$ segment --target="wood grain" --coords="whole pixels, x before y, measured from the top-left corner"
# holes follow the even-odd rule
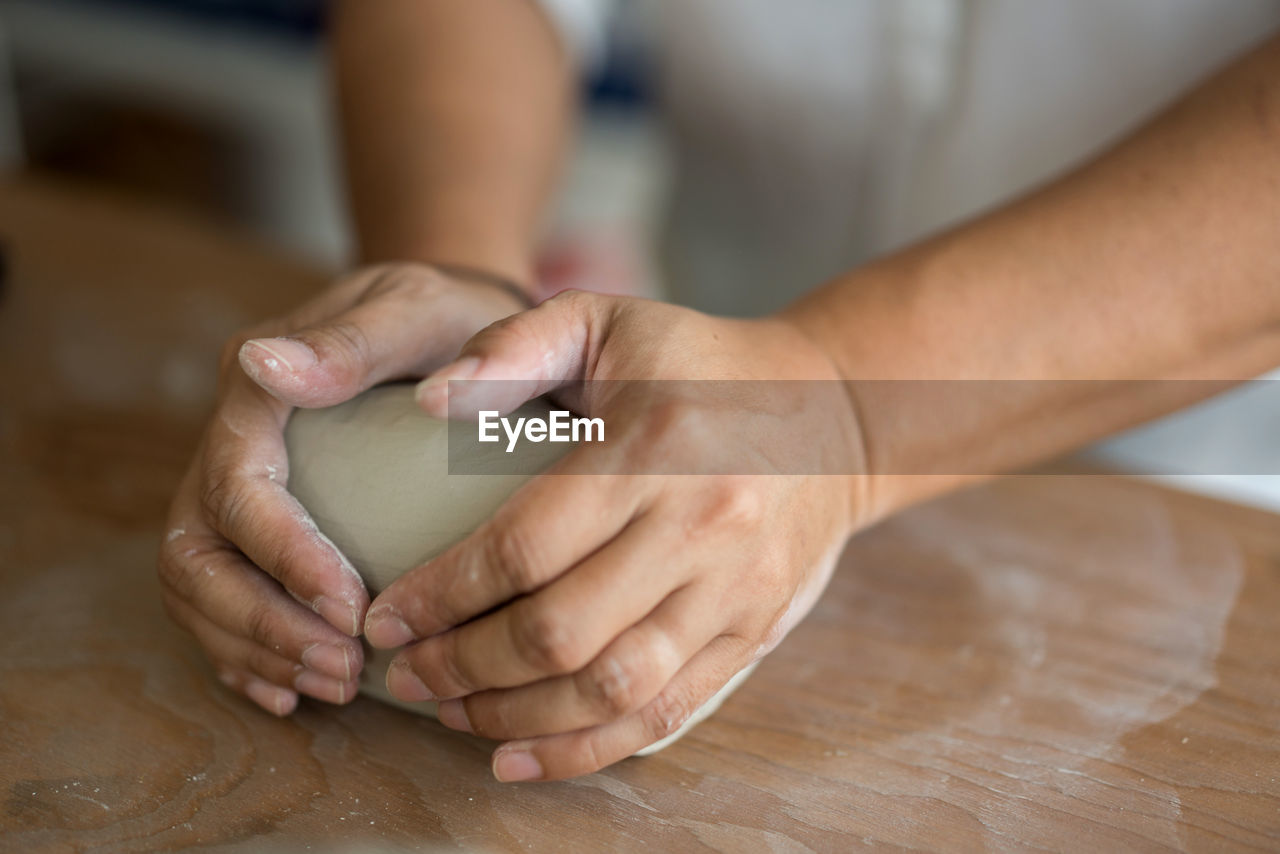
[[[78,191],[30,182],[2,189],[0,226],[13,269],[0,314],[0,849],[143,851],[214,845],[224,850],[471,850],[842,851],[863,847],[968,850],[1280,850],[1280,526],[1272,515],[1105,476],[1021,476],[920,508],[857,538],[819,606],[715,717],[659,757],[629,760],[584,780],[501,786],[487,772],[489,744],[363,698],[341,709],[305,701],[291,719],[275,720],[220,687],[193,642],[168,622],[159,603],[153,565],[164,506],[199,432],[219,343],[234,327],[292,304],[322,280],[317,274],[213,228]]]

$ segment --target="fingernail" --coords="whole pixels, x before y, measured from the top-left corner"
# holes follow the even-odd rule
[[[401,657],[393,660],[387,671],[386,686],[389,692],[398,699],[407,702],[420,702],[434,700],[435,696],[415,673],[411,670],[407,661]]]
[[[351,655],[347,649],[330,644],[317,643],[306,647],[301,653],[301,663],[309,669],[317,671],[336,679],[346,681],[352,679],[351,666]]]
[[[312,609],[337,629],[353,637],[359,635],[359,615],[355,607],[347,603],[343,603],[326,596],[320,596],[311,602]]]
[[[516,782],[540,779],[544,773],[541,764],[531,753],[521,750],[500,750],[495,753],[492,765],[492,771],[496,779],[501,782]]]
[[[439,721],[449,728],[469,733],[474,733],[465,709],[465,703],[459,699],[442,700],[437,706],[437,717]]]
[[[348,698],[347,686],[345,681],[333,679],[325,675],[308,670],[303,670],[294,679],[293,685],[296,690],[314,698],[333,703],[342,704],[346,702]]]
[[[400,647],[415,640],[415,634],[392,605],[383,604],[370,609],[366,617],[365,628],[365,636],[374,647],[381,649]]]
[[[318,359],[314,351],[305,343],[297,339],[276,337],[268,339],[252,339],[244,344],[241,352],[246,352],[251,347],[261,351],[257,356],[269,370],[284,370],[295,373],[306,370],[318,364]]]
[[[459,359],[418,384],[415,390],[415,398],[420,405],[432,406],[433,408],[442,407],[448,402],[448,382],[455,380],[467,380],[476,374],[481,364],[479,357],[469,356]]]
[[[251,679],[246,682],[244,689],[246,695],[260,706],[278,716],[282,717],[290,713],[296,705],[297,696],[294,692],[259,679]]]

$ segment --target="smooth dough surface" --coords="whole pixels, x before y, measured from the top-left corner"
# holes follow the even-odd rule
[[[469,442],[465,459],[454,456],[468,471],[495,472],[483,474],[449,474],[448,423],[425,415],[415,404],[411,383],[376,387],[348,402],[326,409],[296,410],[284,430],[289,459],[288,488],[308,512],[318,527],[354,565],[374,597],[404,572],[433,557],[480,525],[515,491],[533,475],[497,472],[545,470],[573,446],[565,444],[521,442],[511,455],[504,452],[505,443],[482,446]],[[387,693],[384,674],[395,652],[374,650],[366,645],[366,664],[361,677],[361,692],[414,712],[435,716],[435,703],[402,703]],[[667,746],[713,712],[749,674],[754,665],[737,674],[674,734],[638,752],[646,755]],[[527,404],[512,416],[546,416],[550,408],[541,399]]]

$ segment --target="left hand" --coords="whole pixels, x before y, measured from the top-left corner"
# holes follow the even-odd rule
[[[845,539],[869,514],[859,495],[861,440],[855,410],[841,393],[814,407],[813,389],[839,390],[839,375],[825,355],[781,319],[729,320],[655,302],[568,292],[530,311],[500,321],[472,338],[456,361],[432,375],[419,389],[419,401],[431,415],[460,417],[482,408],[509,411],[531,397],[553,391],[574,412],[605,419],[608,443],[579,445],[549,473],[527,483],[486,523],[442,554],[402,576],[371,603],[365,630],[370,642],[381,649],[405,645],[388,671],[388,689],[405,701],[440,699],[439,718],[446,726],[506,741],[494,752],[493,771],[500,780],[559,779],[596,771],[670,734],[737,672],[772,649],[807,612],[825,587]],[[692,382],[571,383],[578,380],[671,380]],[[447,383],[464,379],[513,382]]]

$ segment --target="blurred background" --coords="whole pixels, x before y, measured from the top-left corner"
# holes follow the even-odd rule
[[[32,170],[110,187],[219,218],[298,255],[338,269],[350,253],[329,90],[329,75],[324,40],[325,0],[0,0],[0,167]],[[647,113],[640,17],[623,9],[612,20],[607,56],[582,83],[588,114],[548,241],[545,272],[570,287],[582,276],[581,264],[612,264],[625,289],[646,292],[653,288],[643,252],[661,184],[661,151]]]
[[[96,187],[178,212],[195,213],[325,269],[342,270],[351,249],[337,156],[324,37],[325,0],[0,0],[0,170]],[[622,4],[609,22],[604,54],[582,81],[586,115],[556,210],[540,271],[553,290],[573,286],[659,296],[663,294],[654,248],[670,168],[652,108],[645,4]],[[1275,436],[1280,435],[1280,420],[1268,382],[1093,449],[1094,456],[1130,468],[1163,473],[1182,485],[1280,509],[1280,476],[1244,473],[1278,471]]]
[[[5,156],[31,170],[108,186],[177,207],[192,208],[246,228],[281,246],[336,265],[347,249],[325,87],[324,53],[321,46],[323,3],[315,0],[6,0],[0,4],[0,49],[5,55]]]

